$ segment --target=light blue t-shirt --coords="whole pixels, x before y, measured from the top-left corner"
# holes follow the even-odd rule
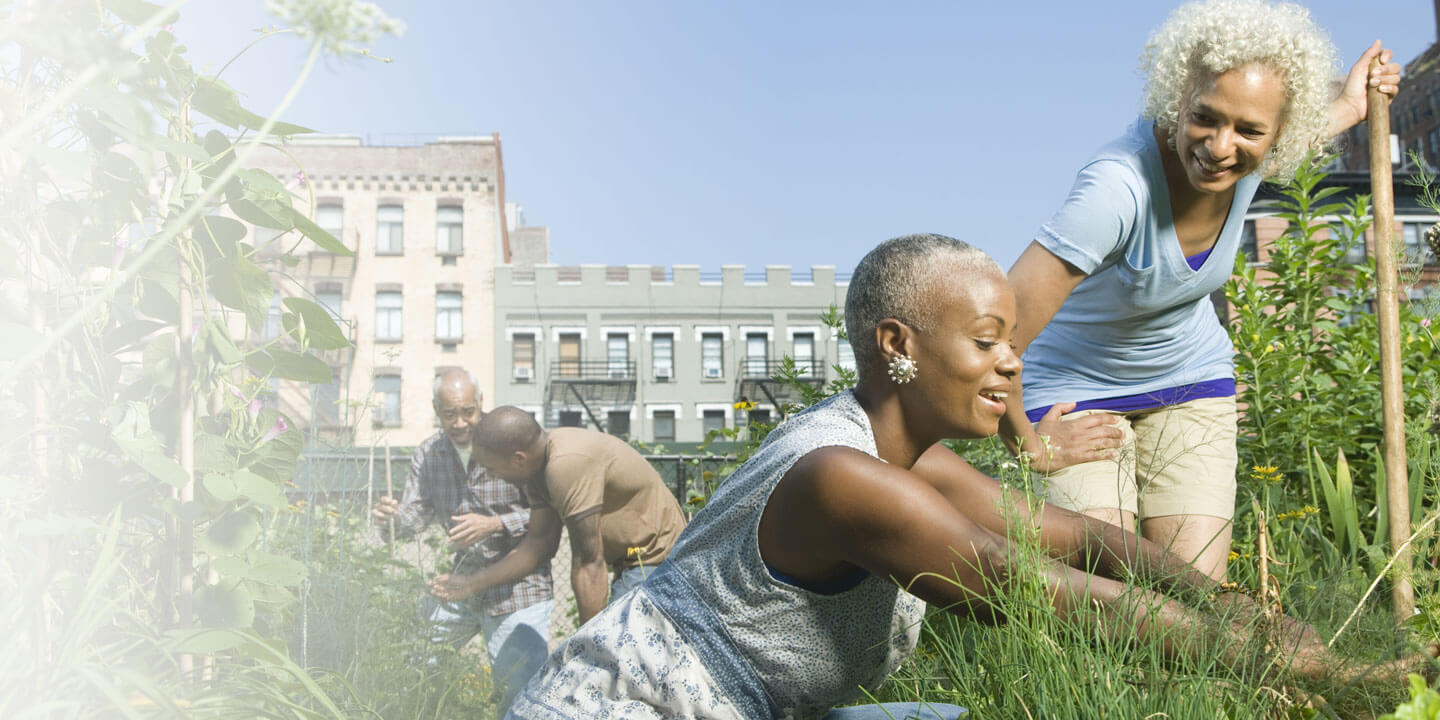
[[[1197,271],[1187,264],[1174,229],[1167,186],[1152,121],[1141,119],[1122,137],[1106,145],[1081,169],[1063,206],[1040,230],[1035,242],[1087,274],[1024,354],[1024,403],[1027,410],[1057,403],[1145,393],[1233,376],[1233,347],[1209,300],[1209,294],[1222,286],[1231,273],[1246,212],[1261,180],[1255,173],[1238,181],[1229,214],[1211,254]]]

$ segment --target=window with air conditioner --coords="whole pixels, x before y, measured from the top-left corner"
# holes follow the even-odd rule
[[[654,377],[659,381],[668,381],[673,379],[674,357],[674,335],[669,333],[656,333],[652,338],[652,361]]]
[[[534,378],[535,349],[536,349],[534,334],[524,333],[526,334],[515,334],[512,339],[512,365],[514,369],[514,379],[518,382],[531,382]]]
[[[723,377],[723,341],[721,333],[704,333],[701,338],[702,377],[708,379],[717,379]]]

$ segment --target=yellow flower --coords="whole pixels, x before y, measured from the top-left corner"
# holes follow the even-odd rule
[[[733,408],[736,410],[749,411],[755,409],[756,403],[751,401],[743,400],[734,403]]]
[[[639,557],[643,554],[644,550],[644,546],[631,546],[627,548],[627,557]]]

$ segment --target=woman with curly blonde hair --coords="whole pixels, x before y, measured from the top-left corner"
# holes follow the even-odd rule
[[[1368,86],[1395,95],[1401,70],[1378,40],[1362,54],[1336,91],[1335,50],[1302,6],[1260,0],[1209,0],[1180,6],[1150,39],[1141,58],[1146,80],[1143,114],[1124,136],[1104,146],[1080,172],[1063,206],[1040,231],[1008,273],[1020,307],[1015,342],[1025,361],[1023,392],[1010,395],[1001,437],[1014,452],[1028,454],[1044,476],[1050,501],[1133,530],[1169,548],[1215,579],[1224,579],[1236,485],[1236,413],[1232,346],[1208,299],[1230,276],[1249,205],[1262,179],[1290,179],[1307,154],[1365,118]]]

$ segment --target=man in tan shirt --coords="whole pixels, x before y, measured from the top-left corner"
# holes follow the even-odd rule
[[[571,578],[582,624],[600,611],[607,602],[607,580],[613,574],[609,597],[616,597],[640,583],[646,574],[663,561],[686,523],[677,500],[645,458],[623,440],[590,429],[565,427],[544,431],[526,411],[508,406],[496,408],[476,425],[474,445],[475,458],[491,474],[523,488],[531,503],[530,526],[525,536],[507,556],[473,574],[439,575],[432,582],[432,592],[445,599],[460,599],[524,575],[554,556],[559,544],[562,520],[570,535],[572,552]]]

